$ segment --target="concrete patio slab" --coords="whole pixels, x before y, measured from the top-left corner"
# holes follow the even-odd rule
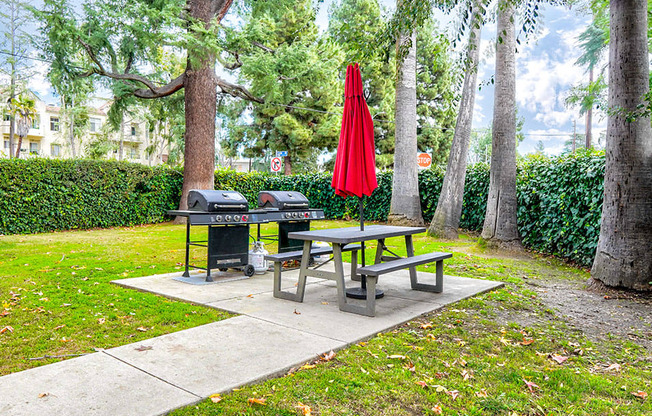
[[[315,358],[319,355],[343,347],[344,343],[329,338],[316,336],[246,316],[241,316],[229,319],[129,345],[107,350],[107,354],[144,371],[171,384],[202,397],[206,397],[214,393],[229,391],[234,388],[285,373],[290,368]],[[151,348],[142,352],[139,347]]]
[[[103,353],[99,352],[93,354],[0,377],[0,415],[6,416],[65,415],[96,415],[100,416],[139,415],[157,415],[179,407],[197,402],[202,397],[187,392]]]

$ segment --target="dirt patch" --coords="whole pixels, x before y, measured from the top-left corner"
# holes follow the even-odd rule
[[[525,282],[539,295],[539,299],[549,308],[555,310],[558,317],[562,317],[571,327],[583,333],[590,339],[597,341],[608,341],[612,336],[628,340],[645,348],[652,354],[652,294],[617,290],[594,284],[561,280],[539,280]]]

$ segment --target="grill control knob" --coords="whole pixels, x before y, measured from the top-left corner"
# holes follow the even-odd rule
[[[284,214],[285,218],[291,218],[291,213],[286,213]]]
[[[309,218],[309,212],[305,212],[304,215],[305,218]]]
[[[295,218],[298,218],[298,214],[299,213],[295,212],[291,215]]]
[[[231,215],[226,215],[225,217],[225,221],[228,222],[230,222],[232,218]]]
[[[234,215],[233,218],[233,220],[237,222],[238,221],[240,221],[240,216],[238,215]]]
[[[247,222],[248,220],[248,216],[246,215],[242,215],[242,217],[241,218],[243,222]]]
[[[217,215],[216,217],[215,215],[215,220],[216,222],[220,222],[222,221],[222,217],[221,215]]]

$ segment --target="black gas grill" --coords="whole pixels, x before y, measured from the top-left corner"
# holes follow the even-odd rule
[[[218,269],[222,271],[232,268],[242,269],[246,276],[252,276],[255,271],[253,265],[249,263],[248,252],[250,229],[251,224],[258,225],[257,234],[258,240],[278,240],[279,253],[301,249],[303,242],[287,238],[289,232],[310,230],[310,220],[320,220],[325,218],[323,210],[311,208],[306,197],[299,192],[291,191],[261,191],[258,198],[259,209],[249,210],[246,198],[236,191],[212,190],[190,190],[188,196],[188,210],[178,210],[168,211],[168,215],[187,217],[185,264],[184,277],[189,277],[189,267],[207,271],[206,281],[212,281],[211,270]],[[206,267],[189,265],[189,254],[190,246],[207,247]],[[208,237],[206,241],[190,241],[190,226],[208,226]],[[261,236],[260,224],[278,222],[278,235],[274,237]]]

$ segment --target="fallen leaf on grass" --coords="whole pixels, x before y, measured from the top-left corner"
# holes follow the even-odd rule
[[[438,385],[434,385],[436,386],[432,386],[435,388],[436,392],[448,392],[448,391],[444,386]]]
[[[301,365],[300,370],[305,370],[312,369],[316,367],[316,365],[310,364],[306,364],[302,366]]]
[[[58,326],[54,328],[53,329],[53,330],[57,330],[65,327],[65,324],[63,324]]]
[[[304,405],[304,404],[300,402],[294,407],[296,408],[300,410],[301,410],[303,416],[312,416],[311,409],[308,405]]]
[[[402,355],[391,355],[386,358],[393,359],[398,359],[402,360],[406,358],[406,356]]]
[[[521,345],[526,346],[530,345],[535,341],[532,339],[525,339],[524,337],[523,341],[520,342]]]
[[[463,358],[460,358],[458,361],[459,364],[464,367],[468,364],[467,363]]]
[[[610,365],[604,370],[607,371],[615,371],[617,372],[621,370],[621,365],[616,363]]]
[[[264,398],[249,398],[248,401],[249,404],[255,404],[262,405],[266,405],[266,399]]]
[[[148,331],[148,328],[141,326],[137,328],[136,327],[137,331],[144,332]]]
[[[460,395],[459,391],[455,390],[451,391],[447,391],[446,394],[449,394],[452,398],[454,400]]]
[[[147,346],[142,345],[133,349],[137,350],[135,351],[144,351],[151,350],[154,348],[151,346]]]
[[[13,327],[9,326],[5,326],[4,328],[0,329],[0,334],[4,333],[8,331],[13,333],[14,330]]]
[[[568,359],[568,357],[559,355],[557,354],[551,354],[550,357],[551,359],[561,365],[562,364]]]
[[[480,391],[475,393],[476,396],[482,398],[487,398],[488,396],[488,395],[485,389],[483,389]]]
[[[420,326],[422,330],[423,329],[429,329],[433,328],[433,325],[430,323],[426,323],[428,324],[423,324]]]
[[[324,354],[321,358],[322,361],[326,361],[327,362],[332,360],[335,358],[336,354],[335,352],[331,350],[328,354]]]
[[[106,319],[104,318],[98,318],[98,324],[102,325],[103,324],[104,324]]]
[[[415,366],[412,362],[408,362],[403,368],[408,370],[412,372],[414,372],[416,371],[416,367]]]
[[[639,398],[644,400],[647,398],[648,394],[644,391],[638,391],[636,392],[632,392],[632,396],[633,395]]]
[[[414,383],[424,388],[428,387],[427,383],[424,381],[418,381]]]
[[[220,394],[214,394],[210,396],[209,395],[210,400],[214,403],[219,403],[222,399],[222,398]]]
[[[4,311],[0,312],[0,317],[4,317],[10,314],[11,313],[7,310],[2,310]]]
[[[438,415],[442,415],[443,413],[443,411],[441,407],[442,406],[436,405],[435,406],[431,408],[431,410],[434,414]]]
[[[470,372],[466,370],[463,370],[460,374],[463,378],[464,382],[465,381],[469,379],[474,377],[472,371]]]
[[[540,388],[538,385],[532,382],[522,379],[522,380],[526,385],[530,392],[533,393],[535,388]]]

